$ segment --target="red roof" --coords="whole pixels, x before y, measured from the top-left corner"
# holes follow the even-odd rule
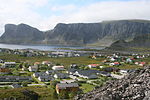
[[[119,64],[119,62],[114,62],[114,64]]]
[[[89,64],[92,66],[99,66],[99,64]]]
[[[144,64],[143,65],[147,63],[145,62],[140,62],[140,64]]]

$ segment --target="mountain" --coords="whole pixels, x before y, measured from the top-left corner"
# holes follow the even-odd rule
[[[80,23],[66,24],[60,23],[55,26],[54,29],[46,31],[47,32],[42,32],[37,29],[24,24],[15,25],[9,24],[5,26],[5,30],[4,34],[0,37],[0,42],[4,43],[29,44],[27,43],[34,44],[44,44],[63,45],[74,45],[93,46],[109,46],[113,43],[117,41],[122,40],[129,42],[136,38],[138,36],[148,34],[150,33],[150,21],[146,20],[115,20],[113,21],[104,21],[100,23]]]
[[[75,100],[149,100],[150,98],[150,66],[146,66],[142,69],[136,69],[135,71],[131,72],[122,79],[118,80],[107,81],[105,85],[101,87],[101,86],[96,88],[92,91],[88,93],[81,95],[76,96],[74,99]]]
[[[5,30],[4,34],[0,37],[0,42],[5,43],[20,44],[28,44],[41,43],[41,42],[44,38],[44,33],[40,31],[37,29],[25,24],[14,25],[12,24],[9,24],[5,25]]]
[[[99,23],[95,23],[89,24],[90,23],[85,24],[87,23],[70,24],[65,24],[59,23],[61,24],[57,24],[55,28],[51,31],[45,33],[49,35],[47,37],[48,43],[60,44],[69,45],[67,44],[72,45],[72,44],[75,45],[83,45],[96,42],[97,40],[102,38],[103,36],[104,35],[100,33],[102,29],[101,30],[101,25]]]
[[[63,24],[61,23],[57,25],[56,26],[52,31],[47,32],[48,36],[47,37],[48,43],[52,43],[53,42],[57,44],[57,43],[68,44],[72,44],[77,45],[79,44],[86,45],[107,46],[111,45],[114,42],[118,40],[125,40],[129,41],[133,39],[135,37],[139,35],[144,34],[150,33],[150,21],[142,20],[121,20],[117,21],[104,21],[100,23],[85,23],[67,24]]]

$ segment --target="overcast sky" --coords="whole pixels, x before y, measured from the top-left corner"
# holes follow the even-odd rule
[[[146,19],[150,20],[150,0],[0,0],[0,33],[1,35],[4,31],[4,25],[9,23],[13,24],[17,24],[24,23],[37,28],[43,31],[51,29],[58,23],[83,23],[100,22],[104,20],[108,20],[129,19]]]

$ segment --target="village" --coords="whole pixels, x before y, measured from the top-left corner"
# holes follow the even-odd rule
[[[36,86],[45,86],[48,87],[46,88],[53,87],[54,91],[57,95],[61,95],[60,98],[65,98],[66,94],[70,94],[71,96],[72,97],[79,93],[86,93],[93,90],[95,88],[103,85],[106,81],[111,80],[115,80],[119,79],[124,78],[124,76],[131,72],[132,72],[137,68],[141,68],[147,64],[149,63],[143,59],[148,59],[150,55],[148,54],[130,54],[126,55],[118,53],[108,54],[101,54],[101,52],[92,52],[94,53],[88,52],[65,52],[55,51],[51,52],[28,50],[15,50],[1,49],[0,52],[0,88],[18,88]],[[33,60],[31,64],[31,62],[23,61],[19,61],[1,58],[1,55],[19,55],[19,57],[27,57],[25,58],[33,57],[37,56],[38,58],[43,57],[47,57],[51,59],[56,59],[75,58],[80,60],[80,57],[83,57],[89,60],[87,64],[72,63],[68,60],[67,62],[71,63],[70,65],[66,65],[62,63],[56,63],[50,60],[37,61]],[[89,63],[94,60],[98,61],[95,63]],[[18,57],[17,60],[19,59]],[[82,63],[82,58],[81,61]]]

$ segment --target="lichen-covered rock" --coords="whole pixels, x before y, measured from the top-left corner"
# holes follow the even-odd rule
[[[146,66],[142,69],[139,69],[134,72],[128,74],[124,79],[112,81],[107,82],[104,86],[96,89],[86,94],[76,96],[75,99],[76,100],[150,100],[150,66]]]

